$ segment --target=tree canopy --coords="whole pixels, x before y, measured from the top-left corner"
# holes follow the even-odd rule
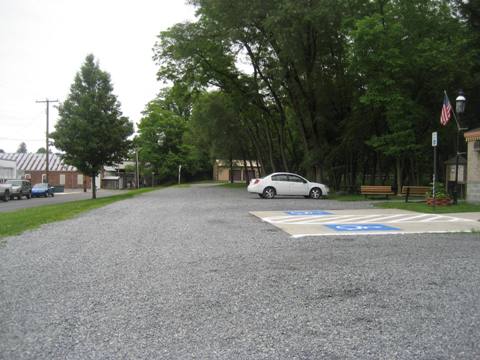
[[[93,183],[92,197],[96,198],[95,185],[95,178],[104,165],[111,165],[124,160],[128,153],[130,142],[128,138],[133,132],[133,126],[120,110],[120,104],[113,92],[109,74],[101,70],[93,55],[88,55],[80,70],[76,75],[67,99],[58,106],[59,119],[51,136],[55,143],[55,147],[64,152],[62,156],[65,162],[76,167],[83,173],[91,176]]]
[[[21,142],[18,147],[16,152],[19,153],[26,153],[28,152],[27,147],[25,142]]]
[[[431,157],[430,133],[439,129],[439,119],[444,89],[453,94],[461,87],[468,91],[478,88],[478,51],[475,45],[478,40],[478,9],[473,5],[455,1],[429,0],[420,2],[411,0],[348,0],[328,1],[316,0],[300,3],[294,0],[192,0],[199,16],[196,22],[180,23],[161,33],[154,48],[159,80],[169,81],[185,92],[194,95],[188,129],[204,141],[212,157],[229,157],[225,152],[259,161],[266,172],[281,170],[298,171],[309,177],[326,181],[334,188],[352,189],[360,183],[390,182],[415,184],[429,182]],[[440,130],[441,161],[452,152],[454,140],[449,126]]]

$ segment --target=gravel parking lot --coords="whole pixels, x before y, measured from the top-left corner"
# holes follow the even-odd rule
[[[292,238],[280,230],[249,215],[250,211],[364,208],[372,206],[367,202],[339,202],[326,200],[284,199],[263,200],[244,191],[211,186],[196,186],[188,188],[171,188],[149,193],[90,212],[72,220],[48,225],[20,236],[7,238],[0,249],[0,359],[412,359],[474,359],[480,357],[480,238],[479,234],[427,234],[380,236],[344,236]]]

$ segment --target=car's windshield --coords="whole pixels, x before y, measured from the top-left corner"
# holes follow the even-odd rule
[[[23,183],[19,180],[7,180],[7,182],[5,183],[10,184],[16,186],[21,186],[22,184]]]
[[[32,187],[35,189],[43,189],[47,188],[47,185],[45,184],[36,184]]]

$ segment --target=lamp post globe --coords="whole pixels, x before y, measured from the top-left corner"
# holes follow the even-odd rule
[[[466,99],[464,95],[463,90],[459,90],[459,93],[456,99],[456,114],[459,115],[463,114],[465,110],[465,107]]]

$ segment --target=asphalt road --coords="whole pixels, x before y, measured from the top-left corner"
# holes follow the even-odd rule
[[[11,211],[26,208],[34,207],[48,204],[52,204],[61,203],[79,200],[90,199],[92,195],[90,189],[88,192],[84,192],[81,190],[76,189],[72,190],[68,190],[64,193],[56,193],[54,197],[35,197],[27,200],[24,196],[22,199],[16,199],[8,201],[9,202],[0,201],[0,212]],[[115,195],[123,192],[123,190],[114,190],[98,189],[97,192],[97,197],[101,197]]]
[[[219,187],[165,188],[101,208],[67,221],[48,225],[20,236],[7,238],[0,251],[0,359],[475,359],[480,357],[480,235],[476,234],[428,234],[377,236],[308,237],[296,239],[251,215],[248,211],[361,208],[370,206],[365,202],[341,203],[327,200],[289,199],[263,200],[242,190],[231,190]]]

